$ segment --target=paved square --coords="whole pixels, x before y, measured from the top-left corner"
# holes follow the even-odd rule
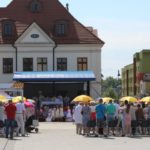
[[[8,140],[4,138],[0,138],[0,150],[51,150],[81,150],[96,150],[100,149],[107,150],[113,149],[111,150],[129,150],[133,149],[140,150],[149,150],[150,148],[150,137],[146,136],[147,137],[138,136],[133,138],[127,137],[117,137],[111,136],[107,138],[97,137],[99,138],[91,137],[85,137],[81,135],[76,135],[75,130],[75,125],[72,123],[63,123],[55,122],[57,123],[46,122],[42,122],[44,123],[40,123],[39,129],[39,133],[32,133],[27,137],[15,137],[14,140]]]

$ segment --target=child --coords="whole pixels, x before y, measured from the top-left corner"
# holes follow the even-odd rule
[[[66,118],[66,121],[71,122],[72,120],[72,116],[70,107],[68,106]]]

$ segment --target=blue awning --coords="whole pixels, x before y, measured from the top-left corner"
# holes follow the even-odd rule
[[[95,76],[93,72],[94,71],[47,71],[45,72],[18,72],[14,73],[13,80],[17,81],[28,82],[43,82],[60,81],[64,82],[67,81],[90,81],[95,80]]]

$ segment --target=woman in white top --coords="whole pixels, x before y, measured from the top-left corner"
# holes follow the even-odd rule
[[[0,102],[0,120],[4,121],[5,117],[4,107],[2,102]]]
[[[72,121],[72,116],[70,107],[68,106],[67,114],[66,119],[66,121]]]
[[[63,106],[60,106],[60,114],[61,120],[64,116],[64,113]]]
[[[144,115],[144,119],[147,120],[148,118],[148,105],[144,103],[142,103],[142,106]]]
[[[4,127],[3,129],[4,125],[4,121],[6,117],[5,116],[4,107],[2,102],[0,102],[0,135],[1,135],[5,136]]]
[[[57,121],[59,121],[60,117],[60,110],[58,106],[57,105],[55,113],[56,117],[55,115]]]
[[[75,107],[73,115],[73,119],[74,119],[76,126],[76,132],[77,134],[81,134],[82,132],[82,116],[81,111],[82,113],[82,108],[83,106],[82,105],[84,104],[80,103]]]

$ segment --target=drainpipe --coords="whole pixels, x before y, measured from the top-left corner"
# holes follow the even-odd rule
[[[55,41],[55,44],[53,48],[53,71],[55,71],[55,50],[57,47],[57,43]],[[52,86],[52,92],[54,96],[56,92],[55,89],[55,81],[53,81]]]
[[[55,71],[55,50],[57,47],[57,43],[55,41],[55,44],[53,48],[53,71]]]
[[[15,52],[16,64],[16,71],[18,71],[18,52],[17,47],[13,44],[12,43],[12,47],[15,48]]]

